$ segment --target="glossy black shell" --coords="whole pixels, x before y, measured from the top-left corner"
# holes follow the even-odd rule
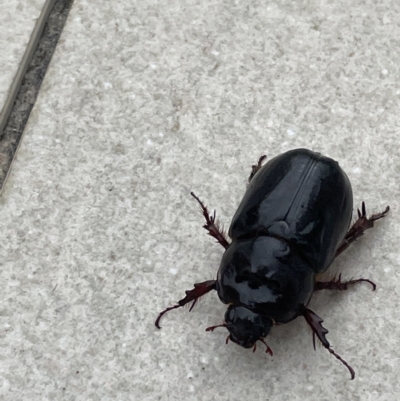
[[[218,295],[223,303],[239,306],[243,306],[256,313],[267,316],[277,323],[285,323],[299,316],[304,310],[312,294],[316,274],[325,271],[334,259],[336,251],[345,236],[351,220],[353,203],[351,185],[348,178],[336,161],[306,149],[296,149],[277,156],[264,165],[252,179],[241,203],[231,223],[229,231],[232,242],[224,254],[218,273],[217,286]]]

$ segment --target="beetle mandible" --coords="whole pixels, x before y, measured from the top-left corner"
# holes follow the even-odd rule
[[[351,285],[361,282],[369,282],[375,291],[376,285],[370,280],[362,278],[342,282],[341,276],[326,282],[318,281],[317,276],[327,270],[335,258],[368,229],[373,227],[375,221],[384,217],[389,212],[389,205],[383,212],[367,217],[365,203],[358,212],[358,219],[350,226],[353,207],[353,197],[350,181],[337,162],[318,153],[305,149],[295,149],[273,158],[264,165],[265,156],[260,157],[258,163],[252,167],[247,190],[232,220],[229,230],[230,243],[217,223],[215,213],[211,215],[200,199],[192,191],[191,194],[199,203],[206,222],[204,227],[225,249],[216,279],[194,284],[194,289],[186,291],[186,296],[175,305],[166,309],[159,314],[155,322],[158,329],[161,317],[167,312],[192,302],[190,312],[199,298],[212,290],[216,290],[221,301],[229,306],[225,314],[225,324],[206,328],[211,331],[218,327],[225,327],[229,332],[228,339],[246,348],[254,348],[257,341],[263,342],[267,347],[266,352],[272,355],[272,351],[264,340],[274,325],[287,323],[302,315],[313,331],[314,350],[316,335],[327,350],[347,367],[353,380],[356,374],[351,366],[332,349],[326,337],[328,330],[322,326],[323,319],[307,307],[314,292],[321,290],[345,290]]]

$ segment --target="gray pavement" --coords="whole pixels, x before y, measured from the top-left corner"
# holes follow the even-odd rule
[[[2,261],[0,320],[0,399],[11,400],[370,400],[398,400],[399,391],[399,240],[400,156],[398,151],[400,78],[399,68],[400,8],[398,1],[262,2],[193,1],[121,2],[75,0],[24,132],[24,136],[0,200],[2,215],[0,257]],[[215,278],[223,251],[202,229],[203,218],[189,192],[193,191],[216,213],[226,229],[244,192],[250,167],[262,153],[270,157],[297,147],[307,147],[337,159],[352,181],[356,207],[364,200],[370,213],[381,211],[388,203],[393,208],[388,216],[335,261],[329,276],[341,271],[343,278],[366,277],[378,283],[376,292],[362,285],[347,291],[316,294],[310,305],[324,320],[332,346],[356,371],[356,379],[350,382],[348,371],[321,346],[314,352],[311,333],[302,319],[272,329],[267,341],[275,356],[267,356],[261,343],[254,354],[231,343],[225,346],[226,331],[205,332],[206,327],[222,323],[226,308],[213,293],[203,298],[190,314],[186,309],[174,311],[162,321],[162,331],[153,326],[158,312],[184,296],[193,283]]]

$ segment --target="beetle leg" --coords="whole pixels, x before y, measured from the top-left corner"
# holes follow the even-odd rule
[[[352,226],[347,233],[342,243],[339,247],[336,252],[336,257],[349,247],[349,245],[363,235],[364,231],[373,227],[374,225],[374,221],[378,220],[384,217],[390,209],[388,205],[383,212],[374,214],[368,218],[366,212],[365,202],[362,202],[361,212],[358,208],[358,218],[356,222]]]
[[[337,278],[335,277],[331,280],[327,282],[323,282],[317,281],[315,282],[314,291],[323,290],[325,289],[330,290],[337,290],[341,291],[343,290],[347,290],[349,285],[355,284],[361,282],[368,282],[372,286],[374,291],[376,288],[376,284],[372,281],[371,280],[362,278],[358,279],[354,279],[347,281],[341,281],[341,273]]]
[[[214,211],[213,215],[210,216],[207,208],[197,196],[193,192],[189,193],[194,197],[199,204],[203,213],[204,218],[205,216],[206,224],[202,226],[207,230],[209,235],[213,237],[227,250],[229,243],[223,231],[219,226],[218,222],[216,220],[216,212]]]
[[[190,307],[189,312],[191,311],[199,298],[204,295],[211,291],[216,289],[216,280],[209,280],[204,282],[194,284],[194,289],[185,291],[186,296],[182,299],[175,305],[167,308],[159,314],[155,322],[156,327],[160,329],[161,328],[159,324],[161,317],[167,312],[171,310],[176,309],[185,305],[191,302],[193,303]]]
[[[303,315],[313,332],[313,345],[315,351],[315,336],[317,336],[321,342],[324,347],[334,356],[345,365],[348,369],[351,375],[351,380],[353,380],[355,376],[355,373],[351,366],[343,359],[331,348],[329,343],[326,337],[328,330],[322,326],[323,319],[316,315],[311,309],[306,309]]]
[[[259,159],[256,165],[252,165],[252,170],[248,179],[248,183],[250,183],[250,182],[256,173],[261,169],[263,161],[268,157],[266,155],[262,155]]]

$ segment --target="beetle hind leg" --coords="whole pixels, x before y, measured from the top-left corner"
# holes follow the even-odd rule
[[[311,309],[306,309],[303,315],[313,332],[313,345],[315,351],[315,336],[317,336],[320,341],[325,348],[348,369],[351,375],[351,380],[353,380],[355,376],[355,373],[352,367],[339,355],[331,348],[329,343],[326,337],[328,330],[322,326],[323,319],[316,315]]]
[[[194,289],[185,291],[186,296],[182,299],[175,305],[167,308],[161,312],[159,314],[155,322],[155,326],[160,329],[161,328],[159,324],[161,319],[164,314],[171,310],[176,309],[185,305],[192,302],[189,311],[191,311],[199,298],[204,295],[211,291],[216,289],[216,280],[210,280],[194,284]]]
[[[248,179],[248,183],[250,183],[250,182],[255,175],[262,167],[262,165],[264,161],[267,157],[266,155],[262,155],[259,159],[256,165],[252,165],[252,170],[250,174]]]

